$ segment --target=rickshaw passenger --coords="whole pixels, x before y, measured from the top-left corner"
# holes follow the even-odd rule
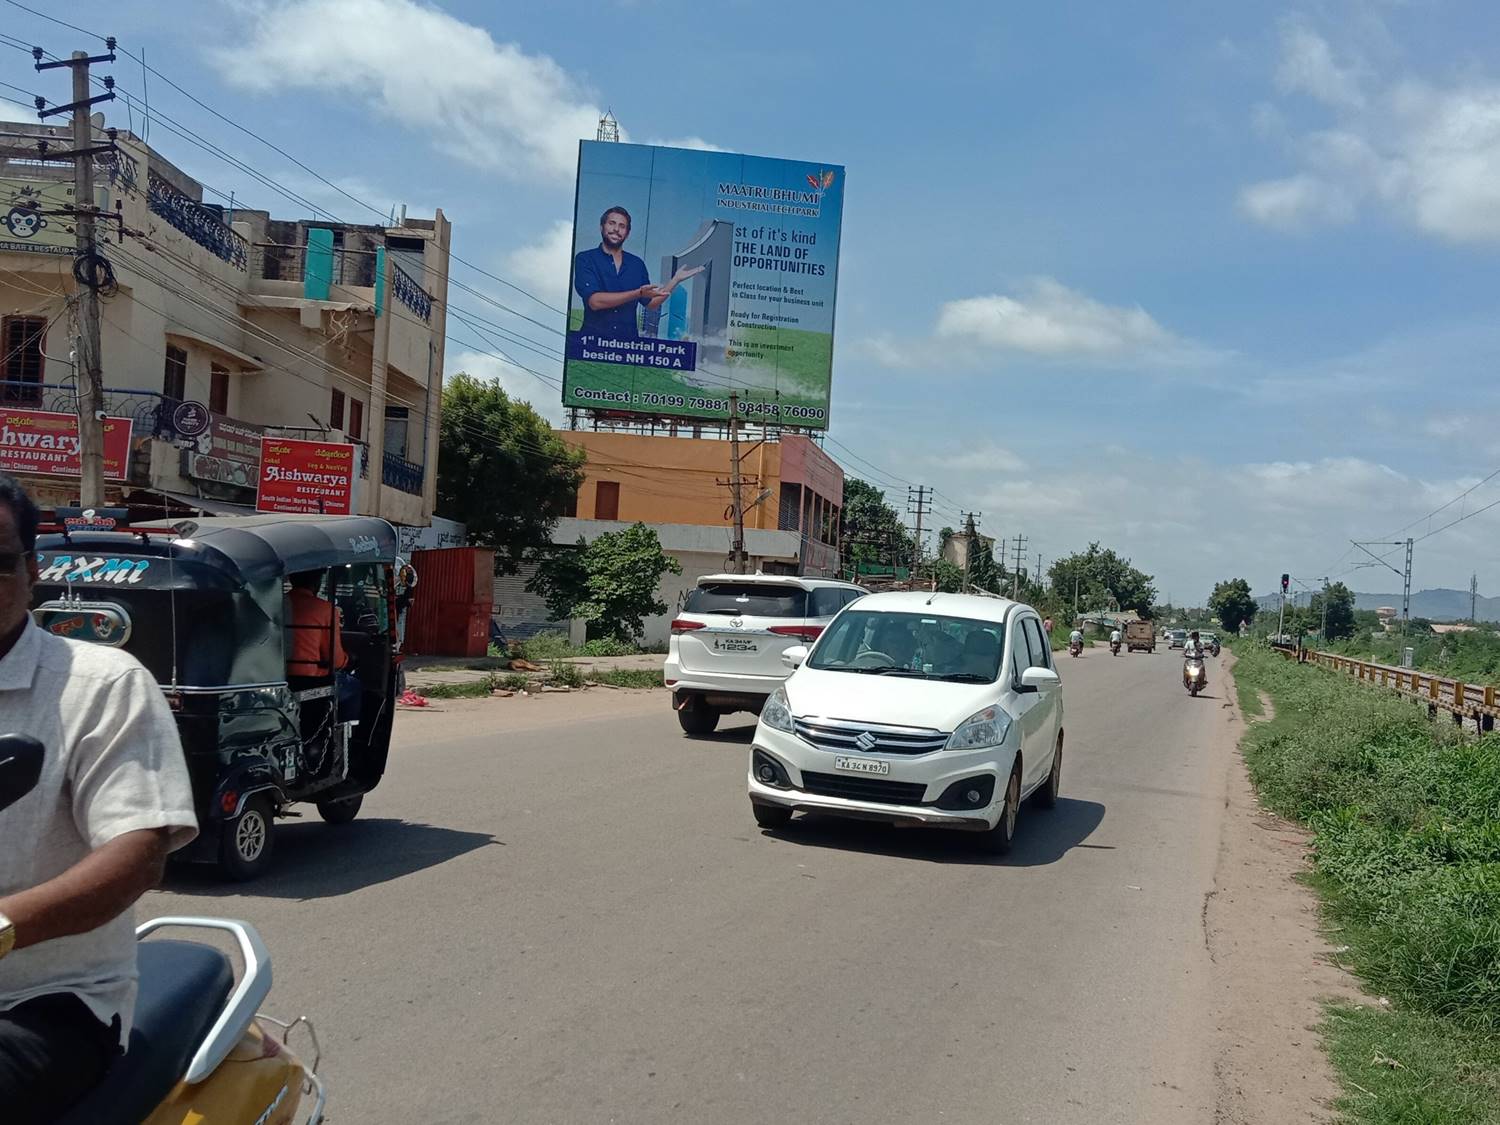
[[[318,595],[323,571],[309,571],[290,575],[292,588],[289,595],[292,615],[292,633],[288,666],[289,679],[335,679],[339,719],[357,720],[360,708],[361,688],[353,674],[344,670],[349,661],[342,644],[340,623],[334,605]]]

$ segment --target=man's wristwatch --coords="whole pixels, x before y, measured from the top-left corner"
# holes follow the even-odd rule
[[[14,923],[4,914],[0,912],[0,958],[3,958],[10,953],[14,946],[16,935]]]

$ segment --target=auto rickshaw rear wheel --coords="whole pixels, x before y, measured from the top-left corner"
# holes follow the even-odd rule
[[[247,799],[238,816],[226,822],[221,836],[219,865],[224,874],[237,881],[247,881],[257,878],[268,869],[272,858],[274,839],[274,806],[267,794],[255,794]]]
[[[327,823],[333,825],[345,824],[355,819],[362,806],[363,794],[348,798],[318,802],[316,806],[320,816]]]

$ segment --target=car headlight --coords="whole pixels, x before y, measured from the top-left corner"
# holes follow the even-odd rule
[[[787,695],[782,687],[778,687],[767,700],[760,713],[760,721],[772,729],[788,733],[793,732],[793,720]]]
[[[969,750],[997,746],[1003,743],[1010,730],[1012,719],[1000,706],[991,706],[980,711],[968,718],[954,731],[945,748],[949,750]]]

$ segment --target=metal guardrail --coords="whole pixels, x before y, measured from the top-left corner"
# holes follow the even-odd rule
[[[216,211],[194,201],[154,172],[148,172],[148,205],[150,210],[198,244],[229,264],[243,271],[247,268],[247,243],[239,234],[221,221]]]
[[[1446,709],[1458,721],[1473,719],[1481,730],[1493,730],[1495,718],[1500,714],[1500,689],[1495,685],[1472,684],[1422,671],[1358,660],[1344,655],[1313,650],[1301,650],[1301,661],[1320,665],[1333,671],[1349,675],[1360,681],[1389,689],[1417,702],[1426,702],[1431,713]],[[1293,646],[1271,646],[1289,659],[1299,659],[1299,651]]]

